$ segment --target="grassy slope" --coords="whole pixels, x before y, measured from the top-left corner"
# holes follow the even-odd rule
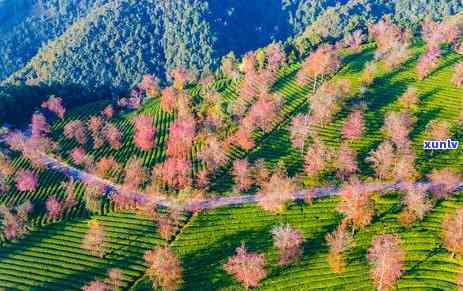
[[[185,289],[235,289],[239,286],[223,270],[221,265],[242,241],[252,250],[266,253],[269,263],[269,277],[261,283],[263,289],[289,288],[293,289],[326,288],[371,289],[372,285],[367,276],[368,270],[365,254],[374,233],[386,231],[395,231],[401,234],[407,254],[406,273],[398,286],[403,288],[420,287],[447,289],[454,288],[455,274],[462,261],[453,259],[439,246],[440,222],[443,214],[461,206],[463,202],[459,195],[455,200],[442,203],[421,223],[408,230],[400,228],[396,222],[398,197],[392,196],[377,199],[378,216],[374,224],[356,235],[357,246],[348,255],[349,265],[345,273],[338,275],[332,274],[326,262],[326,248],[323,242],[324,234],[335,227],[338,217],[335,212],[336,198],[316,201],[312,207],[295,204],[282,215],[272,216],[254,206],[230,207],[199,214],[192,219],[177,237],[172,245],[181,258],[185,271]],[[335,77],[352,79],[355,93],[352,102],[365,99],[370,107],[366,117],[368,130],[365,138],[353,144],[360,152],[359,161],[363,160],[369,150],[373,149],[382,138],[378,131],[381,126],[385,111],[396,108],[395,101],[409,84],[415,83],[423,103],[416,115],[419,121],[413,133],[415,147],[419,150],[425,124],[436,117],[455,121],[461,105],[460,90],[450,84],[452,65],[461,58],[454,54],[447,55],[438,70],[424,81],[414,82],[414,60],[410,61],[403,70],[379,75],[374,86],[363,95],[359,95],[359,78],[363,64],[372,58],[372,50],[367,50],[360,55],[346,58],[347,65]],[[303,259],[296,266],[289,268],[276,267],[276,253],[271,245],[270,228],[280,222],[288,222],[301,229],[306,239]],[[251,160],[262,156],[271,164],[282,159],[293,172],[302,167],[302,156],[291,147],[285,126],[278,126],[249,156]],[[294,73],[289,70],[287,75],[277,83],[276,88],[292,101],[290,113],[307,110],[304,100],[306,91],[293,84]],[[459,152],[449,153],[447,160],[437,155],[429,157],[419,152],[421,169],[425,171],[438,162],[441,167],[446,160],[461,170],[461,159],[456,158]],[[340,142],[339,128],[348,111],[343,110],[333,124],[322,130],[323,138],[335,147]],[[136,152],[130,140],[124,140],[124,148],[115,155],[123,161]],[[158,105],[155,100],[143,110],[152,111],[158,121],[165,129],[167,116],[158,117]],[[162,154],[157,146],[154,152],[144,153],[145,162],[151,166]],[[104,273],[111,263],[102,268],[86,273],[85,278]],[[116,121],[126,135],[131,130],[127,120]],[[31,241],[45,233],[53,239],[45,230],[30,234]],[[0,266],[9,269],[13,262],[0,259]],[[143,289],[150,285],[142,280],[135,286]],[[103,156],[108,153],[108,149],[102,149],[94,155]],[[362,164],[363,175],[372,171]],[[161,133],[158,146],[165,141],[165,135]],[[74,221],[50,226],[59,228]],[[90,110],[81,110],[86,113],[99,111],[94,107]],[[65,282],[64,277],[49,282]],[[73,237],[73,231],[66,232],[65,236]],[[132,282],[141,272],[127,280]],[[23,242],[13,246],[20,249]],[[84,222],[75,222],[83,227]],[[77,244],[74,251],[80,251]],[[15,259],[16,264],[22,259]],[[38,273],[42,267],[37,267]]]

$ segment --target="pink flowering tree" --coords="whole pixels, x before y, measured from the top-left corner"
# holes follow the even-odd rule
[[[408,112],[389,112],[386,116],[384,123],[383,130],[384,134],[394,143],[398,150],[401,150],[408,147],[409,141],[409,135],[411,131],[413,123],[413,119]]]
[[[67,139],[73,139],[73,138],[81,145],[85,145],[87,141],[87,133],[86,128],[83,122],[79,120],[75,120],[66,124],[64,128],[64,134]]]
[[[148,265],[146,272],[147,275],[152,282],[155,289],[161,288],[164,290],[176,290],[180,288],[182,284],[182,270],[181,265],[179,260],[169,246],[157,246],[152,250],[145,253],[144,256],[145,261]]]
[[[233,169],[232,174],[234,179],[235,185],[235,191],[240,192],[249,190],[252,186],[254,182],[252,170],[247,160],[236,160],[233,164]]]
[[[167,142],[167,146],[166,153],[168,157],[170,157],[182,159],[186,159],[190,155],[193,144],[195,137],[195,122],[190,119],[179,119],[170,125],[169,136]]]
[[[37,189],[38,185],[38,175],[30,170],[19,170],[16,174],[15,178],[16,184],[17,189],[20,191],[34,191]]]
[[[228,259],[224,266],[225,271],[234,276],[235,279],[243,284],[245,288],[249,288],[258,287],[260,281],[266,277],[267,273],[265,269],[266,262],[263,254],[252,253],[248,252],[245,246],[242,245],[236,249],[236,254]]]
[[[410,110],[415,108],[419,101],[419,98],[417,92],[417,88],[415,87],[408,87],[406,91],[398,100],[401,107],[406,110]]]
[[[297,190],[297,186],[294,179],[287,177],[287,175],[280,170],[277,170],[271,177],[268,182],[264,182],[260,190],[257,194],[258,205],[265,210],[275,214],[283,212],[286,208],[288,203],[293,199],[293,193]]]
[[[134,124],[134,143],[140,150],[147,151],[153,148],[154,144],[155,133],[155,129],[153,125],[153,117],[143,114],[135,116],[133,120]]]
[[[186,69],[182,67],[178,67],[173,69],[169,72],[170,77],[174,80],[174,86],[178,89],[183,89],[185,85],[189,82],[193,80],[193,76],[192,72],[191,72]]]
[[[291,227],[291,226],[289,224],[276,226],[272,229],[272,233],[274,245],[279,251],[279,264],[283,266],[288,265],[298,260],[302,255],[302,249],[301,249],[304,239],[302,233],[298,230]]]
[[[344,219],[346,223],[351,225],[353,231],[364,228],[370,224],[374,215],[374,207],[369,193],[362,182],[356,178],[352,178],[351,181],[344,185],[339,194],[341,198],[341,202],[338,206],[338,211],[344,215]]]
[[[53,219],[57,219],[61,216],[63,208],[62,203],[54,196],[50,197],[49,197],[46,202],[46,207],[48,216]]]
[[[360,138],[363,134],[365,128],[364,123],[363,112],[359,110],[358,110],[351,112],[348,116],[342,127],[341,132],[343,138],[349,140],[354,140]]]
[[[334,152],[329,148],[322,143],[319,139],[315,139],[314,143],[308,148],[304,158],[304,169],[306,174],[311,177],[315,177],[319,175],[330,166],[334,158]]]
[[[147,74],[142,77],[142,79],[138,85],[138,87],[142,92],[146,92],[147,96],[153,97],[157,96],[160,94],[160,90],[159,79]]]
[[[102,114],[106,119],[111,119],[114,115],[114,109],[112,105],[109,105],[107,106],[103,109]]]
[[[109,291],[110,289],[110,287],[104,282],[99,280],[95,280],[90,282],[83,287],[82,286],[82,291]]]
[[[392,171],[394,164],[395,159],[395,155],[393,145],[388,141],[384,141],[386,142],[381,143],[376,150],[370,152],[369,156],[366,158],[366,162],[371,163],[374,170],[377,178],[381,180],[386,180],[392,178]]]
[[[329,248],[329,251],[327,259],[330,267],[333,272],[338,274],[344,271],[345,267],[345,262],[343,257],[343,253],[352,247],[354,243],[353,240],[352,235],[347,231],[345,223],[341,223],[334,232],[330,233],[325,236],[325,239]]]
[[[106,140],[110,145],[113,150],[117,150],[121,148],[122,144],[122,136],[120,130],[115,125],[111,123],[107,123],[104,127],[102,132]]]
[[[44,115],[40,113],[34,113],[32,117],[31,126],[31,137],[34,138],[41,138],[45,136],[47,134],[51,132],[50,126],[49,125]]]
[[[160,105],[162,110],[166,112],[172,112],[176,107],[179,92],[178,94],[177,90],[173,87],[167,87],[162,91],[160,101]]]
[[[182,189],[188,187],[192,185],[191,172],[191,161],[183,159],[172,158],[168,158],[161,166],[159,170],[160,176],[160,180],[170,187],[176,189]]]
[[[199,152],[197,156],[206,166],[209,170],[213,171],[226,164],[229,159],[226,154],[224,144],[217,137],[213,136],[208,136],[205,140],[205,144],[203,148]]]
[[[463,62],[458,64],[457,64],[454,69],[454,74],[452,80],[453,84],[458,87],[461,87],[463,84]]]
[[[346,46],[348,47],[355,52],[357,52],[359,51],[361,46],[365,40],[365,37],[362,32],[363,31],[357,30],[353,32],[346,37],[345,42]]]
[[[320,47],[309,55],[304,61],[297,75],[297,80],[300,85],[306,85],[310,79],[314,79],[313,92],[314,92],[317,86],[317,82],[320,77],[327,75],[337,70],[340,66],[341,62],[336,50],[332,46],[328,45],[325,45]]]
[[[95,220],[92,220],[88,222],[89,228],[83,239],[81,247],[82,249],[87,251],[94,256],[102,258],[107,251],[107,236],[103,226]]]
[[[357,163],[357,152],[353,149],[346,143],[343,143],[340,148],[338,152],[338,156],[335,162],[336,167],[338,170],[337,175],[344,179],[355,173],[359,170]]]
[[[42,108],[46,108],[57,115],[60,119],[64,119],[64,115],[66,111],[63,105],[63,101],[61,97],[51,96],[47,101],[43,102],[41,106]]]
[[[463,209],[457,209],[455,214],[447,214],[444,218],[442,222],[443,237],[442,237],[445,248],[451,253],[453,258],[455,255],[462,256],[463,254]]]
[[[429,212],[432,208],[432,203],[426,199],[426,191],[425,187],[419,186],[420,185],[408,184],[405,194],[401,202],[406,206],[399,215],[399,220],[402,225],[408,226],[419,220],[422,220],[428,211]]]
[[[461,180],[461,174],[454,170],[449,168],[443,168],[445,169],[437,170],[435,169],[427,176],[431,183],[429,190],[433,195],[434,199],[444,199],[450,197],[454,191],[458,188]]]
[[[405,254],[400,245],[400,240],[397,236],[389,234],[385,234],[383,235],[379,235],[374,238],[371,246],[368,251],[368,260],[372,268],[370,273],[375,285],[376,289],[381,291],[386,290],[392,290],[395,284],[400,277],[403,271]]]
[[[97,116],[91,116],[87,122],[87,126],[90,130],[91,135],[93,139],[93,145],[94,149],[97,149],[104,145],[104,140],[102,136],[103,120],[101,117]]]
[[[147,170],[144,168],[142,159],[133,157],[127,163],[125,167],[125,175],[123,185],[124,189],[130,191],[138,191],[143,184],[147,178]]]
[[[417,76],[419,80],[424,80],[433,70],[437,68],[440,54],[440,50],[439,49],[434,47],[430,49],[423,55],[421,57],[418,61],[416,66],[417,72]]]
[[[293,119],[289,128],[290,138],[293,146],[299,149],[303,152],[305,146],[305,142],[312,132],[312,129],[309,114],[299,114]]]

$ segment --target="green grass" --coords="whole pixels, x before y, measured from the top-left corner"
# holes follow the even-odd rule
[[[347,269],[341,274],[332,273],[326,261],[327,249],[323,237],[335,228],[341,218],[336,212],[337,198],[319,199],[311,206],[293,202],[285,213],[272,215],[253,205],[222,208],[196,214],[186,224],[171,244],[181,261],[184,271],[184,290],[235,290],[243,288],[224,271],[222,265],[243,241],[250,250],[264,253],[268,263],[268,277],[262,281],[261,289],[270,290],[371,290],[373,286],[370,279],[366,252],[374,235],[393,232],[399,234],[407,254],[404,274],[398,284],[400,290],[452,290],[456,288],[456,275],[463,264],[463,260],[452,258],[442,247],[440,238],[442,217],[463,205],[462,194],[440,204],[420,222],[408,230],[397,223],[400,197],[395,193],[382,197],[374,197],[377,213],[371,225],[355,234],[355,247],[346,253]],[[23,240],[6,245],[0,251],[0,288],[76,290],[94,278],[103,278],[110,267],[119,266],[124,272],[124,287],[136,290],[150,290],[151,286],[144,276],[143,252],[158,244],[166,244],[158,236],[152,222],[132,214],[107,212],[105,216],[94,216],[105,225],[110,234],[113,253],[102,259],[91,257],[79,248],[88,218],[81,205],[63,221],[48,225],[27,235]],[[451,84],[454,65],[463,59],[460,55],[445,51],[438,69],[423,81],[416,81],[415,65],[422,48],[419,44],[413,50],[413,57],[399,70],[378,73],[374,84],[364,93],[360,93],[360,77],[364,64],[373,59],[374,47],[368,46],[360,53],[355,55],[345,54],[344,66],[333,78],[351,80],[354,92],[332,123],[320,129],[322,138],[329,146],[338,147],[341,142],[340,129],[353,104],[362,101],[369,105],[365,117],[367,130],[363,138],[351,144],[360,152],[358,159],[363,177],[370,176],[373,170],[363,160],[384,138],[380,132],[386,111],[398,110],[397,99],[409,86],[417,87],[421,104],[413,113],[417,120],[412,131],[413,146],[418,156],[417,167],[423,175],[434,167],[441,168],[447,166],[462,170],[461,148],[457,151],[426,153],[421,150],[425,127],[433,119],[444,119],[455,125],[462,106],[462,90]],[[279,71],[279,79],[274,86],[273,91],[284,96],[284,105],[270,133],[255,132],[256,148],[248,152],[234,147],[229,154],[232,159],[245,157],[252,161],[263,157],[270,168],[282,161],[292,176],[302,170],[304,156],[291,146],[287,129],[289,123],[295,114],[308,111],[307,97],[311,86],[302,88],[293,81],[299,65],[293,65]],[[150,168],[164,159],[164,146],[168,136],[168,127],[175,117],[160,110],[159,100],[153,99],[138,111],[116,117],[112,120],[124,134],[123,148],[113,152],[107,145],[97,150],[87,148],[96,160],[107,155],[114,155],[119,162],[124,163],[132,156],[140,156]],[[293,266],[284,268],[277,266],[277,252],[272,246],[270,229],[280,223],[289,223],[303,232],[305,240],[303,258]],[[156,145],[151,151],[141,152],[131,143],[132,129],[130,117],[143,111],[154,116],[157,130]],[[50,195],[63,195],[58,185],[64,178],[58,174],[44,171],[41,175],[41,188],[33,193],[18,193],[14,189],[0,198],[2,202],[18,203],[30,198],[40,204]],[[65,122],[77,118],[86,118],[99,112],[108,103],[98,102],[70,112]],[[235,101],[237,84],[220,79],[216,85],[227,102]],[[64,122],[58,122],[53,126],[54,134],[62,148],[61,152],[67,159],[66,152],[77,145],[74,141],[65,140],[61,133]],[[228,169],[224,169],[223,179],[217,179],[215,188],[229,188]],[[16,167],[30,168],[26,161],[18,157],[14,162]],[[455,126],[452,130],[456,139],[463,135],[461,130]],[[198,86],[190,89],[191,95],[199,95]]]

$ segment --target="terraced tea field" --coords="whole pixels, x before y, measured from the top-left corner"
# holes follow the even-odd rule
[[[161,239],[152,221],[132,213],[111,211],[110,207],[101,215],[89,215],[82,202],[59,221],[50,221],[44,216],[45,210],[39,206],[35,213],[32,231],[19,241],[3,244],[0,253],[0,288],[26,290],[77,290],[93,279],[102,279],[110,268],[117,267],[123,270],[123,288],[133,290],[152,290],[151,284],[144,275],[145,265],[142,254],[156,245],[170,244],[181,261],[184,277],[183,290],[242,290],[241,286],[223,270],[223,263],[243,241],[250,250],[265,253],[268,277],[263,280],[260,288],[264,290],[373,290],[366,254],[374,235],[382,233],[396,233],[400,235],[406,255],[404,273],[398,284],[398,290],[452,290],[456,288],[456,277],[463,264],[463,259],[454,258],[443,248],[441,240],[441,224],[443,216],[463,206],[463,197],[460,192],[451,199],[441,202],[421,221],[408,228],[402,227],[397,221],[400,208],[400,194],[390,193],[384,196],[374,195],[376,215],[372,224],[365,229],[355,233],[355,247],[345,254],[347,267],[343,273],[334,275],[327,262],[327,248],[324,237],[338,225],[341,218],[336,209],[339,199],[335,197],[319,199],[309,206],[301,202],[293,202],[284,213],[273,215],[254,205],[226,207],[185,216],[183,228],[170,243]],[[364,65],[373,59],[374,47],[368,44],[360,54],[344,53],[344,65],[332,78],[351,80],[353,93],[333,122],[320,130],[322,138],[329,146],[338,147],[342,141],[340,129],[353,104],[364,101],[368,108],[365,115],[366,132],[361,139],[352,143],[359,154],[358,159],[362,177],[372,176],[372,169],[363,161],[369,152],[377,147],[383,138],[381,131],[385,113],[398,108],[397,99],[410,86],[417,87],[421,105],[413,112],[416,120],[412,133],[413,147],[418,156],[417,162],[420,173],[425,174],[433,168],[451,167],[463,171],[462,150],[443,152],[425,153],[422,149],[424,130],[429,122],[436,119],[447,120],[452,124],[453,138],[458,139],[463,135],[457,119],[463,106],[462,90],[451,83],[454,65],[463,60],[461,55],[445,50],[438,68],[425,80],[417,81],[415,72],[416,60],[423,50],[418,42],[413,50],[413,56],[401,69],[390,72],[379,71],[372,86],[365,90],[361,89],[360,78]],[[302,171],[303,155],[292,147],[288,132],[288,126],[293,116],[310,109],[307,100],[312,84],[300,88],[294,79],[300,65],[294,64],[281,70],[273,91],[283,96],[284,104],[269,133],[254,132],[257,147],[247,152],[233,146],[228,155],[232,160],[245,157],[252,161],[263,158],[271,168],[282,161],[292,176]],[[123,146],[116,152],[106,145],[97,150],[87,149],[95,160],[111,155],[123,164],[133,156],[141,157],[146,167],[152,167],[165,159],[165,144],[169,133],[168,129],[175,116],[160,109],[159,100],[154,99],[147,102],[140,110],[117,116],[111,120],[123,132]],[[277,252],[272,245],[271,228],[281,223],[288,223],[301,231],[305,239],[302,259],[293,266],[284,268],[277,265]],[[18,204],[28,199],[40,206],[50,195],[63,195],[61,183],[67,179],[59,173],[40,170],[40,188],[32,193],[20,193],[14,188],[0,197],[0,203]],[[92,257],[80,248],[90,217],[99,220],[109,235],[110,254],[102,258]],[[156,130],[156,145],[151,151],[141,152],[132,143],[132,116],[141,112],[154,116]],[[67,151],[77,146],[77,142],[67,140],[61,135],[65,122],[78,118],[83,120],[101,111],[108,103],[101,102],[84,106],[67,114],[65,120],[53,124],[53,136],[59,142],[64,159],[68,161]],[[228,103],[236,99],[237,84],[220,79],[215,86]],[[224,175],[214,185],[221,192],[231,191],[227,168]],[[28,162],[18,156],[13,163],[16,168],[30,168]],[[201,94],[197,85],[190,89],[192,96]],[[77,197],[82,197],[82,186],[78,186]]]

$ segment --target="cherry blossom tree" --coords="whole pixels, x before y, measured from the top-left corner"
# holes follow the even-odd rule
[[[211,135],[206,137],[204,146],[197,155],[198,159],[204,162],[209,170],[213,171],[224,165],[228,162],[229,158],[228,158],[224,149],[224,144],[215,136]]]
[[[120,165],[117,162],[113,157],[102,157],[95,165],[95,174],[103,178],[107,178],[108,176],[116,174],[120,169]]]
[[[48,100],[42,103],[41,107],[44,108],[46,108],[57,115],[60,119],[64,119],[64,115],[66,111],[62,103],[64,103],[61,101],[63,101],[61,97],[51,96],[50,96]]]
[[[297,80],[300,85],[305,85],[309,82],[309,78],[313,78],[314,80],[313,92],[315,92],[317,85],[318,78],[332,73],[338,69],[341,63],[338,55],[336,50],[332,46],[328,45],[323,45],[309,55],[304,61],[297,75]]]
[[[105,283],[99,280],[94,280],[89,283],[82,288],[82,291],[108,291],[110,290],[109,286]]]
[[[258,205],[263,208],[263,209],[272,213],[280,213],[286,209],[287,203],[293,199],[293,193],[297,190],[297,186],[293,178],[289,178],[281,169],[277,169],[272,175],[269,181],[264,183],[261,187],[261,190],[257,194]]]
[[[249,190],[252,186],[254,182],[252,170],[247,160],[236,160],[233,164],[233,172],[232,174],[234,179],[235,185],[235,191],[240,192]]]
[[[142,77],[142,79],[138,85],[138,87],[141,91],[146,92],[148,96],[154,97],[160,95],[160,90],[159,79],[147,74]]]
[[[346,143],[343,143],[340,148],[338,152],[338,156],[335,162],[336,167],[338,170],[337,175],[343,179],[348,177],[358,171],[357,160],[356,161],[357,156],[357,152],[353,149]]]
[[[283,225],[283,224],[274,227],[271,232],[273,237],[274,246],[278,249],[279,253],[279,265],[285,266],[293,263],[299,259],[302,255],[302,249],[301,249],[304,239],[302,234],[299,230],[292,228],[289,224]]]
[[[13,240],[19,238],[25,234],[27,230],[27,222],[29,213],[31,212],[33,207],[29,200],[17,206],[16,209],[10,209],[4,205],[0,205],[0,217],[3,217],[1,222],[4,236],[6,240]]]
[[[76,190],[77,184],[72,177],[69,181],[61,183],[65,189],[65,199],[62,205],[64,210],[65,209],[70,209],[76,205],[77,205]]]
[[[174,87],[167,87],[162,91],[160,101],[160,105],[162,110],[166,112],[173,112],[176,107],[178,96],[179,95],[177,91]]]
[[[6,138],[6,142],[11,149],[15,151],[22,151],[24,147],[27,140],[23,133],[19,131],[14,131],[10,133],[9,133]]]
[[[268,67],[272,70],[277,70],[282,64],[286,63],[286,56],[283,49],[279,43],[273,43],[269,45],[268,45],[266,49],[265,48],[266,59],[267,57]]]
[[[361,81],[364,86],[370,86],[373,84],[376,72],[377,72],[377,65],[373,62],[367,62],[361,76]]]
[[[403,198],[402,203],[406,206],[399,216],[399,220],[402,225],[408,226],[419,220],[422,220],[428,211],[429,212],[432,208],[432,204],[427,200],[426,195],[426,191],[425,187],[412,184],[407,185],[405,196]]]
[[[227,77],[231,79],[238,79],[239,77],[239,72],[237,71],[236,58],[235,54],[232,52],[222,58],[221,70],[225,77]]]
[[[91,116],[87,122],[87,127],[90,129],[91,135],[93,139],[94,144],[93,145],[94,149],[97,149],[104,145],[104,140],[101,133],[102,133],[103,121],[101,117],[97,116]]]
[[[50,126],[49,125],[44,115],[40,113],[34,113],[32,117],[31,126],[31,134],[32,138],[41,138],[45,136],[47,134],[51,132]]]
[[[182,189],[191,186],[192,182],[191,175],[191,163],[189,160],[173,158],[168,158],[162,165],[159,171],[161,173],[160,178],[165,184],[173,188],[178,189]]]
[[[310,118],[308,114],[300,114],[294,117],[288,130],[289,130],[290,138],[293,146],[299,149],[303,152],[304,151],[305,143],[306,139],[313,133]]]
[[[240,66],[240,70],[246,74],[253,73],[256,71],[256,64],[257,62],[256,57],[256,53],[254,52],[248,52],[243,56],[242,61]]]
[[[147,170],[144,168],[142,159],[134,157],[132,157],[127,163],[125,167],[125,175],[123,185],[124,189],[130,191],[137,191],[143,184],[147,178]]]
[[[409,152],[408,148],[406,153],[399,153],[396,157],[394,164],[393,170],[393,174],[396,182],[414,182],[419,175],[414,166],[416,158],[416,154]]]
[[[258,287],[260,281],[266,277],[267,273],[265,269],[266,262],[263,254],[254,253],[248,252],[244,244],[236,249],[236,254],[228,259],[224,266],[225,271],[234,276],[236,280],[240,282],[247,288]]]
[[[193,144],[195,137],[196,131],[195,133],[196,128],[194,120],[186,119],[179,119],[170,125],[169,136],[167,142],[167,147],[166,152],[167,156],[180,159],[186,159],[190,155]]]
[[[159,231],[161,238],[169,242],[174,236],[178,230],[180,226],[182,218],[181,211],[175,208],[173,208],[168,211],[160,212],[162,211],[154,211],[153,217],[155,221]]]
[[[434,169],[427,177],[431,182],[430,190],[433,195],[434,199],[445,199],[449,197],[458,187],[460,183],[461,179],[461,175],[453,169],[447,168],[443,168],[445,169],[439,170]]]
[[[64,134],[67,139],[73,139],[73,138],[81,145],[85,145],[87,141],[87,133],[83,122],[79,120],[75,120],[66,124],[64,128]]]
[[[352,140],[357,139],[361,137],[363,133],[365,128],[364,123],[363,112],[359,110],[354,110],[356,111],[351,112],[348,116],[342,127],[341,132],[343,138],[348,140]]]
[[[409,139],[409,135],[411,131],[413,123],[413,120],[410,114],[406,112],[389,112],[386,116],[384,123],[383,130],[384,134],[394,143],[399,150],[406,148],[408,145]]]
[[[187,83],[193,80],[193,76],[192,72],[188,71],[188,70],[182,67],[179,67],[172,69],[169,74],[172,79],[174,80],[174,84],[175,88],[179,89],[183,89]]]
[[[463,255],[463,209],[457,209],[455,214],[447,214],[444,218],[442,222],[443,236],[443,240],[445,248],[452,254],[452,258],[456,255],[461,256]]]
[[[133,118],[134,126],[134,143],[139,149],[143,151],[147,151],[153,148],[155,135],[155,129],[153,125],[153,119],[151,116],[144,114],[140,114]]]
[[[402,108],[406,110],[410,110],[412,109],[418,104],[419,100],[417,93],[417,88],[415,87],[408,87],[404,94],[399,97],[398,102],[399,100],[399,104]]]
[[[108,274],[107,283],[113,291],[115,291],[120,290],[123,280],[123,273],[121,269],[117,268],[113,268],[109,270]]]
[[[89,228],[83,239],[81,247],[88,252],[94,256],[102,258],[107,251],[107,242],[106,233],[103,227],[96,220],[92,220],[88,222]]]
[[[11,160],[5,153],[1,152],[0,153],[0,174],[3,176],[10,176],[14,173],[14,169],[12,165]]]
[[[122,136],[120,131],[115,125],[111,123],[107,123],[103,128],[102,132],[106,140],[110,145],[113,150],[117,150],[121,148],[122,144]]]
[[[371,246],[368,251],[368,261],[372,267],[371,276],[375,284],[377,290],[391,290],[403,272],[405,253],[400,246],[400,238],[391,234],[385,234],[383,235],[379,235],[374,238]]]
[[[447,121],[443,120],[432,120],[427,126],[425,131],[426,135],[426,138],[430,140],[446,140],[451,137],[450,129],[450,125]]]
[[[63,208],[62,203],[54,196],[52,196],[48,198],[46,202],[46,207],[48,216],[53,219],[57,219],[61,216]]]
[[[454,73],[452,80],[453,84],[458,87],[461,87],[463,84],[463,61],[455,66]]]
[[[88,154],[86,152],[82,147],[78,147],[73,149],[70,153],[70,157],[72,161],[75,165],[82,166],[86,169],[91,171],[93,168],[93,158]]]
[[[348,183],[344,185],[339,194],[341,198],[341,201],[337,208],[340,213],[344,214],[346,223],[351,225],[353,231],[363,228],[370,224],[374,215],[374,207],[369,193],[361,181],[356,178],[352,178]]]
[[[359,52],[361,46],[365,40],[365,37],[362,32],[363,31],[357,30],[347,36],[345,40],[345,44],[352,50],[355,52]]]
[[[254,171],[256,183],[261,187],[270,181],[271,174],[270,172],[265,165],[265,161],[262,159],[258,159],[254,164]]]
[[[19,170],[16,174],[15,176],[16,186],[19,191],[34,191],[37,189],[38,185],[38,175],[30,170]]]
[[[328,233],[325,237],[325,239],[329,248],[329,251],[327,259],[331,269],[335,273],[340,273],[344,271],[345,267],[345,263],[343,257],[343,253],[352,247],[354,243],[352,237],[346,230],[346,223],[341,223],[334,232]]]
[[[395,160],[395,156],[394,149],[392,145],[389,141],[385,141],[381,143],[375,151],[371,151],[369,155],[366,159],[367,162],[371,163],[375,172],[377,178],[381,180],[390,179],[392,176],[392,170]]]
[[[327,169],[327,168],[334,159],[334,152],[323,144],[319,139],[315,139],[314,143],[308,148],[304,158],[304,167],[305,173],[309,176],[314,177],[320,175],[323,171]]]
[[[340,102],[348,96],[350,92],[350,81],[346,80],[339,80],[335,82],[335,81],[326,82],[314,93],[316,94],[309,95],[310,111],[310,116],[312,121],[316,124],[323,126],[327,123],[331,121],[332,117],[341,109]]]
[[[106,119],[111,119],[114,115],[114,110],[112,105],[109,105],[107,106],[103,109],[102,114]]]
[[[273,127],[273,122],[277,119],[280,106],[279,102],[275,102],[271,100],[263,98],[259,98],[256,103],[253,104],[249,110],[247,117],[253,125],[251,128],[262,128],[265,132],[269,132]]]
[[[179,260],[169,246],[157,246],[153,250],[149,251],[144,254],[144,258],[148,266],[146,273],[152,282],[155,289],[161,288],[164,290],[176,290],[180,288],[182,284],[182,270],[181,265]]]
[[[248,151],[255,147],[255,143],[251,135],[251,131],[250,130],[243,127],[240,127],[230,138],[231,143],[235,144],[239,146],[243,149],[247,151]]]
[[[420,80],[424,80],[431,72],[437,68],[440,54],[440,50],[437,48],[431,48],[424,54],[421,57],[418,61],[416,66],[417,72],[417,78]]]

